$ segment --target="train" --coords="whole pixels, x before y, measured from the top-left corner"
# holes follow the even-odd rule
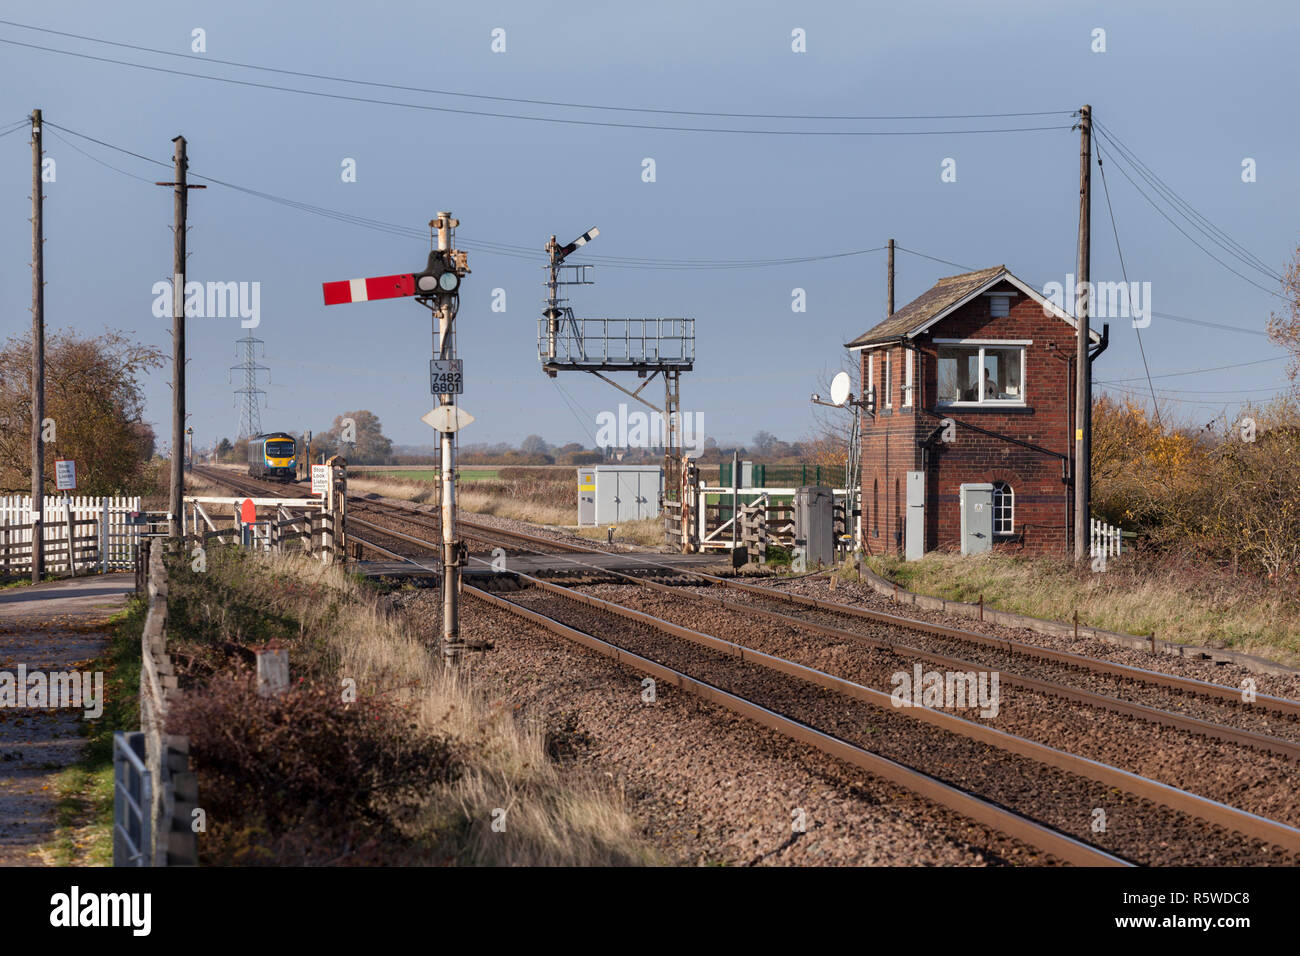
[[[252,477],[267,478],[288,482],[294,482],[297,476],[296,441],[293,435],[282,432],[264,434],[250,438],[248,444],[248,474]]]

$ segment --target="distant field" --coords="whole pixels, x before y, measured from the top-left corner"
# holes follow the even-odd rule
[[[436,469],[386,469],[357,469],[354,473],[350,468],[350,473],[362,476],[372,475],[376,477],[393,478],[412,481],[435,482],[440,481],[440,472]],[[500,468],[488,467],[461,467],[458,472],[462,481],[480,481],[498,479]]]

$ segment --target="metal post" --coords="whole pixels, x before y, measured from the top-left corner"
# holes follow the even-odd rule
[[[1076,307],[1077,329],[1074,463],[1075,467],[1074,506],[1074,560],[1083,561],[1088,555],[1088,520],[1090,516],[1090,457],[1091,369],[1089,353],[1089,318],[1091,306],[1089,291],[1090,263],[1090,203],[1091,107],[1085,104],[1080,111],[1080,204],[1079,209]]]
[[[443,656],[446,663],[456,665],[464,649],[459,633],[458,601],[460,588],[459,543],[456,534],[455,432],[440,432],[442,558],[443,620]],[[454,338],[451,334],[453,315],[451,302],[440,297],[436,311],[438,321],[435,355],[443,360],[455,358]],[[450,233],[453,220],[450,211],[439,211],[435,221],[438,251],[450,252]],[[456,400],[455,394],[438,395],[440,405],[453,405]]]
[[[738,500],[739,478],[739,464],[738,451],[733,451],[733,480],[732,484],[733,488],[732,501],[732,551],[735,551],[737,544],[737,530],[738,514],[737,510]]]
[[[73,514],[70,497],[65,491],[64,499],[66,526],[68,538],[68,559],[70,576],[76,577],[76,553]]]
[[[42,430],[44,414],[43,216],[42,163],[42,111],[36,108],[31,115],[33,159],[32,212],[32,280],[33,364],[31,381],[32,395],[31,446],[31,570],[33,583],[40,583],[44,569],[43,538],[43,473],[44,451]]]

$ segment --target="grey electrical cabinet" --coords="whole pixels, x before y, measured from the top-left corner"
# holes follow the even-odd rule
[[[991,483],[971,483],[960,485],[961,554],[977,554],[991,549],[993,538],[993,487]]]
[[[578,468],[578,525],[583,526],[596,525],[595,467]]]
[[[794,500],[795,544],[803,549],[809,567],[832,565],[834,558],[834,498],[832,489],[824,486],[802,486],[796,489]]]
[[[579,525],[605,525],[656,517],[660,512],[660,499],[663,484],[662,469],[657,466],[592,466],[578,469]]]
[[[925,471],[907,471],[906,476],[905,561],[921,560],[925,552]]]

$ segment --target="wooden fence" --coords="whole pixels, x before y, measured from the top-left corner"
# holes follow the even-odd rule
[[[168,584],[163,557],[163,542],[146,540],[142,545],[140,565],[146,569],[147,614],[142,635],[142,666],[140,680],[140,733],[115,733],[114,866],[180,866],[197,864],[197,837],[193,827],[193,812],[197,807],[197,777],[188,767],[188,739],[166,733],[166,715],[180,693],[172,660],[166,649],[166,629]]]
[[[134,568],[134,551],[140,540],[140,528],[128,523],[128,515],[140,510],[140,497],[113,497],[57,496],[45,495],[43,502],[43,551],[46,571],[50,573],[126,570]],[[12,576],[31,572],[32,511],[30,496],[0,496],[0,575]]]
[[[790,549],[795,543],[794,488],[751,488],[740,488],[736,496],[739,518],[736,529],[737,548],[746,548],[756,559],[760,552],[758,537],[760,523],[762,527],[762,550],[769,544]],[[713,487],[700,487],[697,499],[697,539],[702,550],[732,548],[732,489]],[[833,525],[837,548],[842,547],[842,536],[853,532],[846,519],[846,497],[842,489],[834,492]]]

